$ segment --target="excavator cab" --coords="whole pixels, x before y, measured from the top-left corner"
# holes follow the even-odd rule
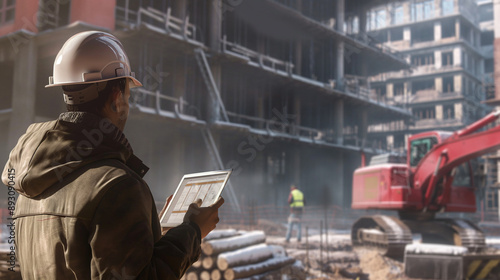
[[[427,136],[429,137],[417,138],[410,141],[410,153],[409,158],[411,167],[416,167],[424,156],[438,143],[438,139],[434,136]]]

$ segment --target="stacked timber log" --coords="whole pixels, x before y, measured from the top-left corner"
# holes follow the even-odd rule
[[[199,260],[186,272],[184,279],[189,280],[211,280],[256,279],[282,279],[282,275],[289,275],[304,274],[300,266],[294,258],[288,257],[283,247],[276,245],[269,245],[265,243],[266,237],[263,231],[239,231],[232,229],[228,230],[216,230],[210,233],[203,241],[201,245],[202,253]]]

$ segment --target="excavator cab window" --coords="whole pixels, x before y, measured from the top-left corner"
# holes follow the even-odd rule
[[[410,165],[413,167],[418,165],[420,161],[432,148],[432,147],[438,143],[438,141],[436,137],[428,137],[424,138],[416,139],[411,142],[410,153]]]
[[[467,187],[472,186],[471,179],[471,174],[469,164],[468,162],[465,162],[454,169],[453,174],[454,172],[453,179],[453,186]]]

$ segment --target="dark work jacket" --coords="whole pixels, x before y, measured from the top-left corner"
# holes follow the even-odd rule
[[[2,176],[4,184],[14,181],[14,189],[20,194],[15,208],[15,245],[23,279],[178,279],[199,256],[201,237],[200,230],[196,224],[186,223],[172,229],[162,236],[154,200],[148,186],[142,178],[148,169],[133,153],[128,141],[119,129],[106,120],[88,113],[70,112],[61,114],[58,120],[31,125],[11,152]]]

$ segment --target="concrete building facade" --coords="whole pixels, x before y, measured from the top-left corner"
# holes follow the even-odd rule
[[[101,30],[113,33],[123,42],[136,75],[145,86],[134,91],[131,98],[131,111],[125,133],[136,153],[151,169],[146,177],[155,198],[160,204],[173,192],[183,173],[232,168],[231,184],[224,193],[228,205],[237,208],[250,203],[285,206],[290,184],[295,183],[304,191],[310,204],[327,204],[350,209],[352,172],[360,165],[360,151],[368,147],[367,136],[368,127],[396,119],[406,121],[411,117],[409,110],[384,103],[370,86],[368,77],[384,72],[409,68],[406,60],[397,52],[374,45],[366,35],[367,12],[372,7],[389,1],[367,1],[362,5],[343,0],[280,0],[225,1],[163,0],[139,1],[55,0],[3,1],[0,25],[0,69],[3,89],[0,94],[0,158],[4,163],[12,147],[30,123],[54,119],[65,110],[60,89],[45,89],[55,56],[62,45],[72,34],[87,30]],[[465,78],[475,81],[474,75],[461,70],[452,74],[460,82]],[[470,48],[466,42],[458,42],[451,49],[464,52]],[[0,192],[0,198],[6,199],[6,192]]]

